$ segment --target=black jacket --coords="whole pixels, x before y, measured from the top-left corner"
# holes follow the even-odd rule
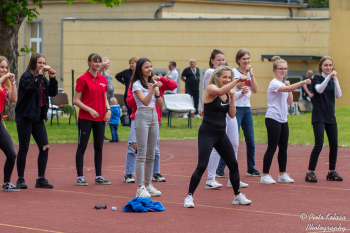
[[[30,72],[26,72],[22,74],[19,82],[18,91],[18,98],[15,110],[15,118],[21,117],[25,117],[37,121],[39,121],[41,114],[41,96],[42,90],[41,92],[40,84],[42,84],[44,98],[46,110],[44,114],[46,122],[47,120],[47,112],[49,108],[49,96],[56,96],[58,92],[58,83],[55,77],[50,79],[49,82],[43,75],[39,74],[34,78]],[[37,79],[37,81],[34,80]]]
[[[129,85],[131,81],[131,79],[133,75],[133,73],[131,69],[127,69],[115,75],[115,78],[120,82],[125,85],[125,97],[126,99],[128,89],[129,87]]]

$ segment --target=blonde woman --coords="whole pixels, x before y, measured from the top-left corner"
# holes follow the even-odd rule
[[[288,66],[286,61],[277,56],[272,57],[273,65],[274,78],[270,83],[267,93],[268,102],[266,115],[265,118],[265,124],[267,129],[268,139],[268,147],[264,156],[263,163],[263,174],[261,177],[260,183],[267,184],[274,184],[276,183],[271,176],[269,172],[275,152],[278,145],[279,149],[278,155],[279,171],[278,182],[285,183],[292,183],[295,181],[286,173],[288,140],[289,134],[289,129],[287,119],[287,107],[293,103],[293,97],[292,92],[304,84],[308,84],[312,83],[309,79],[290,85],[289,81],[283,82],[283,78],[287,75]]]
[[[338,137],[337,124],[335,115],[335,97],[339,99],[341,96],[341,91],[337,77],[337,72],[333,68],[333,61],[328,55],[321,58],[319,63],[318,74],[313,77],[312,84],[314,98],[312,114],[312,122],[315,139],[315,145],[311,154],[308,171],[305,178],[305,181],[310,182],[318,182],[314,171],[315,171],[319,155],[322,151],[324,140],[324,131],[326,131],[328,138],[330,150],[329,155],[329,171],[327,177],[326,175],[327,180],[334,181],[342,181],[343,179],[335,170],[336,166],[338,147]]]
[[[229,138],[226,133],[226,114],[228,113],[231,118],[234,118],[236,112],[234,92],[233,88],[237,83],[246,81],[245,76],[233,81],[233,73],[230,67],[226,66],[219,66],[212,74],[205,91],[203,101],[205,114],[198,133],[198,162],[197,167],[191,178],[188,194],[184,202],[184,207],[194,207],[193,199],[193,195],[209,162],[209,157],[214,147],[227,164],[230,171],[229,175],[231,180],[235,196],[232,204],[249,204],[252,202],[240,193],[240,179],[237,160],[236,160],[234,150]]]
[[[13,142],[9,134],[2,121],[3,114],[2,114],[7,98],[12,102],[17,102],[17,92],[15,83],[15,75],[9,72],[9,62],[5,57],[1,56],[0,57],[0,117],[0,149],[5,153],[6,159],[3,172],[4,172],[4,176],[3,191],[21,191],[15,187],[10,181],[13,170],[15,165],[16,157],[17,156]]]

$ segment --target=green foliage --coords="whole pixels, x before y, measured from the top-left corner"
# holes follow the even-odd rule
[[[308,7],[311,8],[329,8],[329,0],[308,0]]]
[[[70,105],[64,105],[62,108],[62,110],[65,114],[70,115],[74,115],[74,108]]]
[[[0,14],[6,14],[6,20],[7,26],[12,27],[19,23],[18,18],[23,17],[28,19],[28,21],[33,21],[31,20],[36,19],[39,14],[36,8],[29,8],[27,0],[12,0],[10,1],[0,0]],[[95,3],[102,3],[107,7],[119,6],[120,3],[125,2],[127,1],[125,0],[85,0],[86,2]],[[38,5],[41,10],[43,8],[42,1],[43,0],[32,0],[33,5]],[[67,0],[67,4],[72,4],[73,0]]]
[[[28,45],[23,45],[25,46],[21,48],[20,51],[21,52],[24,54],[20,55],[18,56],[24,56],[26,54],[34,53],[35,52],[33,48],[30,48],[26,46]]]

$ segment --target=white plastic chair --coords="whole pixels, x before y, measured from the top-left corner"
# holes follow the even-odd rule
[[[164,95],[163,99],[164,101],[164,105],[163,110],[169,112],[168,117],[168,126],[170,125],[171,128],[171,116],[172,112],[185,113],[189,113],[188,121],[188,125],[191,129],[192,125],[191,116],[191,111],[195,112],[195,109],[192,103],[191,95],[187,94],[167,94],[169,95]]]

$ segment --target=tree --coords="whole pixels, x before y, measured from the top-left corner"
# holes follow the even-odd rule
[[[9,61],[9,70],[16,75],[16,81],[18,81],[18,58],[19,54],[18,49],[18,35],[19,29],[25,18],[29,20],[36,19],[39,14],[36,8],[32,8],[29,6],[37,6],[41,9],[44,8],[42,4],[43,0],[32,0],[32,5],[28,6],[28,0],[0,0],[0,55],[6,56]],[[103,3],[105,7],[110,7],[119,6],[119,4],[127,0],[85,0],[86,2],[95,3]],[[4,111],[4,115],[8,116],[7,120],[13,120],[15,115],[14,110],[15,104],[11,103],[7,101]],[[72,2],[76,0],[66,0],[68,5],[73,3]],[[22,48],[20,52],[24,52],[28,51],[28,48]]]
[[[308,0],[307,3],[308,3],[308,7],[311,8],[329,8],[329,0]]]

